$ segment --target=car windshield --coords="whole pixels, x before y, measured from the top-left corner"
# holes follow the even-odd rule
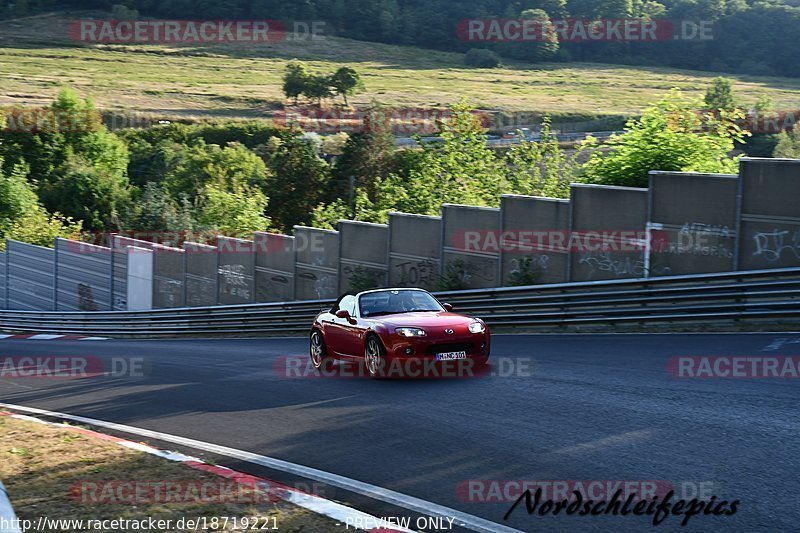
[[[444,310],[437,300],[427,292],[414,290],[390,290],[386,291],[371,292],[361,295],[359,302],[361,316],[366,317],[420,311],[434,311],[439,312]]]

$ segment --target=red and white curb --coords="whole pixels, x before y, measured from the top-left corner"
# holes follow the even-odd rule
[[[0,340],[64,340],[87,341],[97,341],[108,340],[107,338],[103,337],[73,335],[51,334],[0,334]]]
[[[524,533],[520,530],[481,517],[389,489],[315,468],[226,446],[138,427],[66,413],[4,402],[0,401],[0,408],[89,426],[155,440],[215,454],[229,459],[270,469],[337,488],[420,515],[414,525],[420,529],[451,529],[452,525],[479,533]],[[341,521],[343,516],[347,527],[347,517],[360,517],[373,520],[360,529],[374,532],[381,531],[409,531],[405,529],[398,529],[397,523],[390,523],[394,517],[384,520],[365,514],[320,498],[318,503],[325,508],[335,505],[336,519]],[[439,521],[440,526],[428,522],[423,526],[418,521],[429,519]],[[299,497],[299,501],[312,505]],[[348,523],[358,526],[357,522],[353,521]],[[401,526],[412,527],[406,523]],[[444,527],[444,521],[450,526]]]
[[[226,467],[207,463],[201,459],[176,452],[160,450],[147,444],[132,441],[63,423],[50,422],[34,417],[4,411],[0,411],[0,415],[73,431],[100,439],[114,442],[124,447],[157,456],[170,461],[179,462],[190,468],[214,474],[250,488],[257,487],[260,491],[268,493],[271,501],[285,501],[318,514],[325,516],[343,524],[380,524],[384,521],[379,518],[313,494],[307,493],[271,480],[236,471]],[[354,529],[379,533],[413,533],[413,530],[397,526],[366,529],[349,525],[347,529]]]

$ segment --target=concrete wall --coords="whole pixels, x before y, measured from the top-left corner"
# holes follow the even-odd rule
[[[568,243],[570,254],[570,281],[590,281],[645,277],[644,243],[648,201],[646,189],[577,184],[571,186],[571,230]],[[637,239],[641,239],[642,246],[637,246]]]
[[[738,267],[743,270],[794,267],[800,266],[800,160],[763,159],[743,158],[740,165],[741,215],[739,258]]]
[[[295,297],[300,300],[330,299],[338,297],[339,245],[339,231],[294,226],[295,244]]]
[[[110,248],[60,238],[55,239],[56,310],[63,311],[111,311],[111,284],[112,260]]]
[[[7,302],[6,261],[6,255],[5,251],[0,251],[0,308],[8,308]]]
[[[132,311],[153,309],[154,279],[154,252],[150,249],[142,247],[127,246],[125,252],[127,279],[126,287],[127,293],[126,298],[128,310]]]
[[[442,222],[441,217],[396,213],[389,213],[388,258],[389,276],[388,285],[396,287],[418,287],[432,290],[436,288],[441,262],[441,250]]]
[[[185,252],[185,269],[186,273],[185,286],[185,305],[189,307],[212,306],[217,304],[218,292],[217,286],[218,256],[216,247],[204,244],[191,242],[185,242],[182,247]]]
[[[256,252],[255,281],[257,302],[281,302],[294,300],[295,283],[294,276],[295,264],[294,237],[280,234],[261,232],[255,232],[254,237]]]
[[[185,305],[185,262],[183,250],[119,235],[112,235],[112,258],[114,274],[112,284],[114,310],[129,310],[127,299],[131,292],[127,286],[129,274],[127,270],[129,263],[127,255],[131,246],[155,252],[152,260],[153,276],[153,292],[150,297],[154,308],[168,308],[181,307]]]
[[[334,298],[352,286],[351,279],[358,268],[375,277],[375,285],[414,286],[434,290],[442,288],[491,288],[521,282],[543,284],[800,266],[800,160],[742,158],[739,176],[665,172],[651,172],[649,189],[573,184],[569,201],[516,195],[503,195],[500,209],[443,204],[442,217],[389,213],[389,226],[342,220],[337,231],[295,226],[293,236],[255,232],[253,241],[221,238],[214,247],[188,242],[180,250],[118,235],[111,236],[111,248],[56,239],[55,250],[11,241],[0,256],[0,308],[43,310],[127,310],[132,303],[138,309]],[[141,260],[128,258],[133,248],[149,251]],[[460,272],[447,267],[462,263]]]
[[[649,265],[653,275],[681,275],[729,271],[734,268],[737,230],[737,211],[738,175],[703,174],[670,172],[651,172],[649,194],[649,222],[651,241]]]
[[[127,286],[128,270],[127,272],[128,262],[128,247],[132,246],[149,250],[153,248],[153,243],[120,235],[112,234],[110,240],[110,245],[112,253],[112,266],[113,270],[112,289],[112,298],[113,310],[128,310],[127,301],[129,292]]]
[[[388,279],[388,266],[387,262],[388,248],[388,225],[351,221],[340,221],[338,225],[340,249],[339,258],[339,293],[343,293],[353,288],[361,290],[386,286]],[[351,280],[355,275],[357,280],[357,286],[353,287]]]
[[[155,244],[152,248],[153,254],[153,308],[176,308],[185,306],[185,273],[186,263],[184,250]]]
[[[443,204],[442,209],[442,236],[443,246],[441,274],[447,278],[449,274],[458,277],[461,287],[467,289],[496,287],[500,285],[500,249],[497,240],[492,241],[491,235],[498,236],[500,227],[500,209],[448,204]]]
[[[10,309],[50,311],[54,309],[55,300],[54,287],[54,249],[8,240],[6,244],[8,307]]]
[[[501,265],[501,279],[503,285],[511,285],[510,281],[519,280],[527,271],[533,273],[536,283],[562,283],[567,281],[568,254],[565,248],[554,243],[554,235],[567,235],[569,230],[569,200],[516,195],[503,195],[501,199],[501,227],[500,231]]]
[[[256,255],[253,241],[219,236],[217,245],[218,255],[218,302],[222,305],[228,305],[252,303],[255,301],[255,263]]]

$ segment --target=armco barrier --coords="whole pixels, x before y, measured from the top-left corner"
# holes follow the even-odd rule
[[[718,324],[736,325],[751,321],[758,322],[800,324],[800,268],[753,271],[547,285],[437,293],[440,300],[452,303],[457,311],[482,317],[493,327],[560,330],[568,327],[644,325],[652,324],[687,325]],[[16,332],[49,332],[138,337],[197,335],[264,335],[308,332],[313,317],[321,310],[331,306],[332,299],[297,302],[175,309],[132,312],[72,312],[0,311],[0,329]]]

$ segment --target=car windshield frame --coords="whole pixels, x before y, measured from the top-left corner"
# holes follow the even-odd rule
[[[385,289],[387,290],[372,291],[360,294],[358,298],[358,303],[357,307],[360,317],[365,318],[370,318],[389,315],[413,312],[446,312],[446,310],[439,300],[427,291],[416,289]],[[423,294],[430,299],[430,303],[437,307],[437,309],[432,309],[425,307],[418,308],[414,306],[406,307],[388,307],[388,299],[395,295],[399,295],[402,293],[408,293],[414,300],[414,295]],[[385,308],[365,311],[363,298],[378,294],[385,294],[389,294]]]

